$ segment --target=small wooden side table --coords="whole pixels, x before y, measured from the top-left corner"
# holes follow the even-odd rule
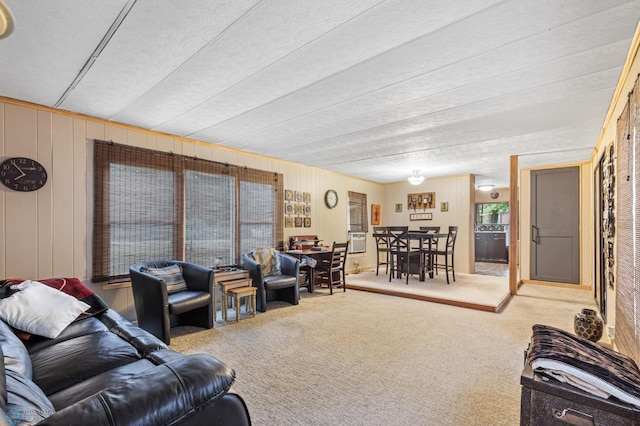
[[[253,287],[251,287],[252,279],[248,277],[243,277],[245,278],[240,278],[218,282],[221,288],[221,294],[222,296],[221,305],[222,315],[225,322],[228,318],[228,296],[230,295],[230,291],[237,288],[241,288],[250,287],[256,289]]]
[[[232,288],[227,291],[225,299],[229,297],[233,297],[236,310],[236,322],[238,322],[240,318],[240,312],[241,300],[243,297],[247,297],[247,301],[245,305],[247,313],[250,306],[251,308],[253,318],[256,316],[256,287],[250,286],[246,286],[244,287],[238,287]],[[226,311],[225,313],[225,321],[226,319]]]

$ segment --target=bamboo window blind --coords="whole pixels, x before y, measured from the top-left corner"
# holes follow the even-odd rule
[[[633,90],[629,95],[628,102],[618,120],[617,126],[616,193],[616,254],[615,258],[616,264],[615,284],[616,298],[616,342],[620,351],[630,356],[640,363],[640,261],[640,218],[637,214],[640,210],[640,168],[638,162],[640,158],[640,141],[637,134],[639,130],[640,106],[638,102],[638,94],[640,90],[640,80],[636,80]]]
[[[348,194],[349,220],[349,232],[368,232],[367,196],[366,194],[349,191]]]
[[[215,258],[221,258],[224,265],[237,264],[242,253],[250,251],[260,246],[277,247],[283,243],[283,180],[281,174],[168,153],[96,140],[94,144],[94,219],[93,242],[93,281],[114,283],[128,281],[129,267],[134,263],[151,260],[170,259],[183,260],[205,266],[212,266]]]

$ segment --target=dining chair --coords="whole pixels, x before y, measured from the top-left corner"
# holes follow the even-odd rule
[[[342,287],[344,292],[346,292],[345,267],[349,241],[342,243],[334,242],[332,247],[331,256],[325,261],[319,263],[316,267],[316,273],[320,278],[322,284],[326,283],[329,287],[330,293],[332,296],[334,287]]]
[[[374,231],[373,236],[376,242],[376,275],[380,274],[379,273],[379,265],[385,265],[385,274],[387,274],[389,270],[389,260],[390,246],[389,235],[386,227],[373,227]],[[380,257],[381,253],[384,256],[382,261]]]
[[[454,283],[455,281],[454,254],[455,248],[455,243],[458,231],[458,226],[449,226],[446,240],[446,244],[444,249],[434,251],[434,255],[440,256],[444,256],[444,263],[437,263],[436,267],[444,267],[448,284],[450,283],[449,278],[449,271],[451,271]]]
[[[439,248],[439,237],[433,237],[431,240],[431,249],[429,254],[428,252],[429,260],[429,264],[432,269],[437,276],[437,253],[436,253]],[[439,226],[420,226],[419,229],[426,232],[435,234],[439,234],[441,227]],[[431,277],[433,275],[431,271],[430,273]]]
[[[391,282],[392,277],[401,278],[404,266],[402,260],[407,249],[407,243],[406,234],[408,231],[408,226],[388,226],[387,230],[389,241],[389,261],[390,265],[389,282]]]

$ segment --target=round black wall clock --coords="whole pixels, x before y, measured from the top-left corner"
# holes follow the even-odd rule
[[[20,157],[12,157],[4,161],[0,166],[0,181],[7,187],[17,191],[27,192],[37,190],[43,187],[47,180],[47,173],[44,167],[36,161],[28,158]]]
[[[338,202],[338,196],[335,190],[331,189],[325,192],[325,202],[326,206],[330,209],[335,208]]]

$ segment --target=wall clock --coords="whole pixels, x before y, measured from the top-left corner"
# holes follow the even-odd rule
[[[41,164],[34,160],[22,157],[12,157],[4,161],[0,166],[0,181],[6,186],[14,190],[26,192],[38,190],[44,186],[47,180],[47,174],[46,170]]]
[[[325,196],[325,202],[326,206],[330,209],[335,208],[338,202],[338,196],[335,190],[331,189],[326,191]]]

